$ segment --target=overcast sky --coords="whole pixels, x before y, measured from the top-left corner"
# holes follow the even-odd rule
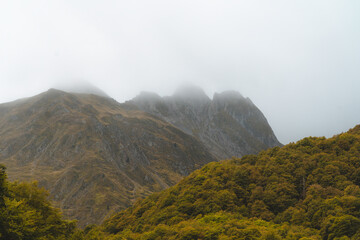
[[[306,136],[330,136],[347,130],[360,122],[360,1],[356,0],[261,0],[221,0],[217,1],[205,0],[160,0],[127,1],[55,0],[34,0],[30,1],[0,0],[0,103],[37,94],[63,82],[81,80],[89,81],[120,102],[133,98],[142,90],[154,91],[162,95],[170,95],[182,81],[200,85],[210,97],[215,92],[226,90],[236,90],[253,101],[266,116],[276,135],[282,143],[298,140]]]

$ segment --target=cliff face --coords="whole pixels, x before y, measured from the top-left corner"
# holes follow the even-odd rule
[[[233,156],[238,157],[248,154],[253,154],[270,147],[279,146],[281,145],[274,134],[266,119],[259,109],[253,104],[249,98],[244,98],[241,94],[231,91],[215,94],[212,100],[200,89],[196,88],[185,88],[176,92],[173,96],[164,98],[152,93],[143,93],[127,103],[135,105],[140,109],[159,117],[174,125],[186,133],[192,135],[203,143],[211,153],[219,159],[229,158]]]
[[[155,191],[159,191],[176,183],[183,177],[206,163],[216,160],[196,138],[183,132],[169,123],[147,113],[126,107],[109,98],[86,94],[71,94],[56,90],[49,91],[34,97],[0,105],[0,163],[6,165],[10,180],[37,180],[39,184],[49,190],[54,199],[67,217],[78,219],[81,226],[91,223],[99,223],[106,217],[128,206],[139,197],[143,197]]]

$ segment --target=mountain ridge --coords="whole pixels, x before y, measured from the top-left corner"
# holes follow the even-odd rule
[[[171,113],[178,111],[182,113],[180,125],[171,120],[178,115],[172,115],[168,118],[144,110],[132,102],[120,103],[111,98],[88,93],[72,93],[50,88],[48,91],[29,98],[22,99],[8,103],[0,104],[0,162],[7,166],[10,180],[32,181],[37,180],[40,186],[48,189],[57,204],[63,210],[65,217],[78,219],[81,227],[91,223],[99,223],[108,216],[117,211],[129,206],[137,199],[172,186],[193,171],[210,162],[233,156],[239,144],[236,134],[243,133],[241,140],[243,144],[252,144],[252,138],[236,120],[236,114],[242,114],[244,109],[250,114],[255,108],[256,113],[253,121],[262,116],[259,110],[238,94],[232,93],[230,99],[222,94],[216,95],[215,100],[210,100],[201,89],[178,91],[176,99],[170,98],[170,105],[164,105]],[[154,109],[162,111],[162,105],[158,106],[156,102],[164,99],[156,94],[142,93],[142,101],[154,105]],[[216,120],[215,134],[203,136],[192,129],[195,125],[201,131],[203,125],[208,127],[215,122],[209,122],[207,118]],[[251,154],[273,145],[260,144],[256,150],[250,149]],[[224,152],[230,151],[229,155],[216,155],[212,148]],[[185,92],[193,96],[194,102],[188,97],[179,97]],[[235,140],[229,141],[226,137],[230,134]],[[263,116],[262,123],[267,120]],[[227,148],[221,148],[228,143]],[[223,144],[217,144],[224,140]],[[269,129],[267,124],[264,128]]]
[[[197,138],[207,147],[209,151],[219,159],[235,157],[240,157],[244,155],[256,153],[269,147],[279,146],[283,145],[277,139],[265,117],[249,98],[245,98],[239,93],[235,91],[227,91],[220,93],[215,93],[212,100],[205,94],[203,90],[198,88],[187,87],[177,91],[171,96],[160,97],[159,95],[152,93],[142,93],[124,104],[137,106],[139,109],[161,118],[171,123],[183,131]]]

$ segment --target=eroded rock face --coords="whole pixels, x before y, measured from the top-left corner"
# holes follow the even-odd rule
[[[266,119],[259,109],[253,104],[249,98],[244,98],[240,93],[233,91],[229,91],[214,95],[212,100],[200,89],[185,88],[178,91],[172,96],[162,98],[155,94],[147,93],[143,93],[126,103],[130,105],[135,105],[140,109],[159,117],[174,125],[186,133],[195,137],[201,141],[207,148],[207,149],[219,159],[229,158],[233,156],[240,157],[247,154],[253,154],[267,148],[281,145],[274,134]]]
[[[207,163],[216,160],[214,156],[208,152],[205,146],[194,137],[185,133],[167,122],[161,119],[144,112],[129,108],[109,98],[86,94],[71,94],[53,89],[34,97],[0,105],[0,163],[5,164],[10,179],[25,181],[37,180],[39,184],[49,190],[52,196],[58,205],[69,218],[76,218],[82,226],[92,223],[99,223],[107,216],[128,206],[138,198],[163,189],[178,182],[184,176]]]

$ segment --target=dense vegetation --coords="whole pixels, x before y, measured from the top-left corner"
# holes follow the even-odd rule
[[[36,183],[12,183],[6,180],[5,166],[0,165],[0,239],[13,240],[20,240],[24,239],[28,240],[37,239],[49,240],[54,239],[79,239],[82,233],[76,229],[76,221],[71,221],[63,220],[58,209],[52,207],[48,199],[48,193],[43,189],[38,188]]]
[[[86,239],[269,239],[322,239],[326,240],[339,239],[360,239],[360,125],[347,132],[329,139],[309,137],[298,142],[289,144],[281,148],[277,147],[264,151],[257,155],[251,155],[218,163],[211,163],[193,173],[175,186],[138,202],[133,206],[108,219],[101,227],[91,226],[85,229]]]
[[[214,240],[243,239],[250,240],[254,239],[273,240],[282,239],[321,240],[360,240],[360,125],[347,132],[328,139],[309,137],[298,142],[289,144],[281,148],[277,147],[264,151],[257,155],[249,155],[242,158],[211,163],[196,171],[171,188],[138,201],[131,207],[115,215],[106,221],[101,226],[91,225],[81,231],[76,229],[75,222],[62,220],[59,211],[50,206],[45,190],[36,188],[36,184],[11,183],[6,180],[5,168],[1,167],[0,182],[0,239],[114,239],[195,239]]]

